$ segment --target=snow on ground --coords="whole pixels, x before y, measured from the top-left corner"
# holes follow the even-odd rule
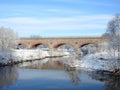
[[[116,62],[110,54],[106,52],[102,52],[94,54],[89,54],[89,55],[78,58],[77,58],[74,56],[66,56],[61,60],[59,61],[62,62],[64,64],[65,64],[71,67],[82,68],[84,70],[89,71],[94,70],[98,70],[113,71],[115,69],[117,64],[116,63]]]
[[[113,58],[109,53],[105,52],[100,52],[102,53],[99,53],[88,55],[80,59],[80,65],[79,66],[85,69],[89,70],[93,70],[93,69],[97,70],[101,70],[112,71],[115,69],[116,65],[117,65],[115,60],[113,60]]]
[[[69,65],[73,67],[78,67],[88,70],[102,70],[113,71],[116,67],[117,64],[115,60],[114,61],[112,56],[110,56],[112,55],[106,52],[100,52],[102,53],[91,54],[83,57],[81,58],[80,56],[80,59],[72,58],[71,58],[67,60],[66,58],[70,57],[68,56],[64,59],[66,60],[60,60],[64,63]],[[54,51],[50,51],[34,50],[13,50],[5,52],[0,52],[0,64],[6,64],[4,65],[11,63],[17,62],[21,62],[29,60],[36,60],[43,59],[47,57],[62,56],[69,55],[69,53],[68,52]]]
[[[55,51],[53,52],[49,51],[35,50],[10,50],[12,51],[8,51],[0,52],[0,63],[2,64],[6,64],[16,62],[20,62],[30,60],[42,59],[47,57],[60,56],[68,55],[70,53],[64,52],[59,52]]]

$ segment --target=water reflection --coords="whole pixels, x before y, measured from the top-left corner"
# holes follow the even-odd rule
[[[107,72],[108,73],[104,73],[96,71],[93,71],[88,73],[92,79],[98,80],[105,83],[106,90],[120,90],[120,77],[115,76],[111,75]]]
[[[36,83],[38,86],[44,83],[46,86],[44,87],[50,87],[48,86],[52,85],[56,84],[56,88],[57,87],[63,88],[60,86],[68,86],[69,88],[69,90],[72,88],[75,90],[78,89],[86,90],[90,89],[95,90],[103,90],[120,90],[120,77],[111,76],[109,73],[103,73],[95,71],[92,71],[86,72],[79,68],[80,69],[72,67],[69,64],[77,58],[66,57],[62,58],[62,57],[60,58],[53,58],[45,59],[40,61],[36,61],[23,63],[18,65],[21,69],[17,69],[17,67],[16,66],[10,67],[6,67],[0,68],[0,87],[11,86],[11,85],[12,83],[14,87],[15,82],[14,84],[15,81],[19,81],[19,85],[22,87],[23,86],[23,82],[27,86],[32,85],[28,82],[35,82],[33,83],[32,83],[33,87],[32,88],[36,87]],[[32,76],[33,77],[32,79],[30,78],[29,80],[28,76]],[[35,72],[31,69],[36,69]],[[70,81],[70,82],[70,83],[68,83],[67,80]],[[99,89],[97,86],[97,84],[100,88]],[[27,89],[23,87],[23,89],[24,89],[26,90]],[[21,75],[18,75],[18,71],[19,73]],[[12,87],[11,88],[11,90],[13,90]],[[71,82],[72,84],[72,87],[71,84],[70,85]],[[37,69],[37,73],[36,71]],[[24,80],[23,78],[24,76]],[[22,83],[20,83],[21,81]],[[52,87],[54,86],[50,86]],[[75,88],[77,89],[74,89]]]
[[[22,68],[35,69],[42,69],[42,70],[46,69],[49,70],[47,69],[52,70],[63,70],[64,69],[64,65],[60,62],[62,58],[58,57],[60,58],[48,58],[43,60],[30,62],[26,62],[18,65]]]
[[[68,75],[71,81],[74,85],[79,85],[80,81],[79,75],[81,74],[77,71],[79,70],[68,70],[70,71],[67,70],[66,72]]]
[[[30,69],[40,69],[45,70],[43,69],[47,70],[45,69],[49,70],[47,69],[54,70],[65,70],[65,71],[73,84],[76,85],[78,85],[80,81],[79,74],[81,73],[77,72],[79,71],[75,69],[77,68],[71,67],[70,67],[69,63],[70,65],[70,63],[73,59],[74,58],[70,59],[72,58],[67,59],[69,58],[64,58],[64,60],[61,56],[61,59],[60,57],[58,58],[52,58],[41,60],[41,61],[27,62],[19,65],[20,67]],[[65,59],[69,60],[69,61],[68,65],[67,63],[64,63],[63,59],[64,61]]]
[[[112,76],[112,77],[108,79],[105,83],[105,84],[107,88],[107,90],[120,90],[120,77],[118,77]]]
[[[70,57],[66,57],[64,58],[52,58],[46,59],[39,61],[31,62],[27,62],[25,65],[25,63],[21,65],[22,68],[37,69],[43,69],[58,70],[64,70],[67,74],[70,80],[73,84],[74,85],[80,85],[80,76],[82,72],[83,74],[82,70],[75,68],[72,67],[72,69],[70,65],[76,58]],[[109,73],[100,73],[96,71],[92,71],[85,73],[88,74],[90,78],[92,78],[94,80],[104,83],[106,90],[120,90],[120,77],[111,76]]]
[[[7,66],[5,67],[1,67],[0,70],[0,87],[7,86],[5,85],[10,85],[15,82],[18,78],[18,71],[16,66],[11,67],[13,66]]]

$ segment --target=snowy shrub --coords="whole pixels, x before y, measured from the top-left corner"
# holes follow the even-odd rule
[[[16,47],[18,43],[18,37],[17,33],[16,33],[12,30],[8,28],[0,27],[0,50],[5,50],[9,49],[16,48]]]

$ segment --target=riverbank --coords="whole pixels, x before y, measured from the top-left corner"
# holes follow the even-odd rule
[[[38,60],[45,59],[46,58],[57,57],[69,55],[69,53],[60,51],[49,51],[35,50],[12,50],[8,51],[4,51],[0,52],[0,66],[14,65],[15,64],[29,61]]]
[[[120,75],[120,70],[119,72],[120,68],[120,65],[119,67],[120,64],[119,65],[117,58],[119,57],[113,57],[110,53],[106,52],[100,52],[98,53],[92,54],[85,56],[81,58],[80,59],[80,66],[79,64],[80,68],[82,68],[89,71],[91,70],[92,72],[94,70],[99,71],[108,72],[106,71],[113,73],[114,75],[114,71],[115,72],[118,72],[116,73],[115,74],[119,73],[117,74]]]

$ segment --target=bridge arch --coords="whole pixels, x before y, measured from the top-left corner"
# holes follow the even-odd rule
[[[98,47],[97,43],[91,43],[93,42],[89,43],[85,43],[81,45],[80,44],[80,49],[83,55],[91,54],[96,52],[97,51],[97,47]]]
[[[60,43],[56,45],[55,44],[54,48],[59,51],[66,51],[64,52],[74,53],[75,51],[75,47],[73,45],[65,43]]]
[[[53,48],[57,49],[59,47],[64,45],[68,45],[73,48],[74,48],[74,46],[68,43],[60,43],[58,44],[53,46]]]
[[[40,43],[36,43],[32,45],[31,48],[34,49],[44,48],[48,48],[49,50],[49,45],[48,44]]]
[[[20,43],[17,45],[17,49],[28,49],[28,45],[24,43]]]
[[[87,45],[94,44],[92,45],[97,45],[99,43],[94,43],[90,42],[88,43],[84,43],[79,46],[79,48],[81,48]]]

